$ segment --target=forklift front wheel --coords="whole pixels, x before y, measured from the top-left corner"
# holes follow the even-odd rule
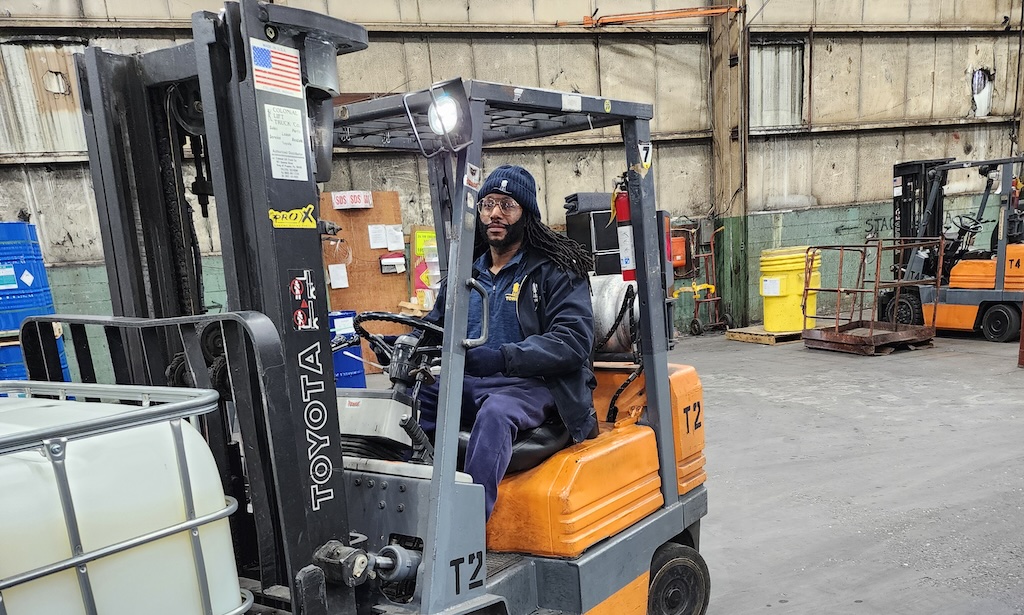
[[[648,605],[648,615],[703,615],[707,609],[710,597],[710,575],[706,564],[700,553],[693,548],[672,542],[667,542],[657,549],[652,560]]]
[[[886,307],[885,312],[885,321],[893,324],[912,325],[924,325],[924,319],[921,300],[917,295],[908,292],[900,295],[897,301],[890,301]]]
[[[1003,304],[997,304],[989,307],[985,312],[981,324],[982,331],[988,341],[999,342],[1006,342],[1015,338],[1021,332],[1021,315],[1014,306]]]
[[[696,319],[691,320],[689,327],[690,334],[694,336],[699,336],[703,334],[704,330],[703,324],[700,319],[694,318]]]

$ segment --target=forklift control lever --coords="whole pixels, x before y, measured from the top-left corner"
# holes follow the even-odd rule
[[[428,464],[433,464],[434,449],[429,439],[418,422],[407,415],[402,415],[399,425],[404,429],[411,439],[413,451],[413,459]]]
[[[341,224],[336,223],[328,220],[320,219],[318,222],[318,228],[321,235],[335,235],[342,230]]]
[[[319,547],[314,553],[313,558],[316,565],[323,569],[327,581],[336,584],[342,584],[352,587],[359,585],[366,581],[372,571],[369,565],[370,561],[368,555],[364,550],[347,546],[336,540],[332,540]]]
[[[488,335],[489,311],[488,292],[480,282],[474,278],[470,278],[467,282],[467,286],[481,295],[482,301],[481,333],[479,338],[471,339],[467,339],[463,341],[464,348],[468,349],[481,346],[487,341]]]

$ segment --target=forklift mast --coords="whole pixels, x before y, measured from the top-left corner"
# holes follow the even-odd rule
[[[936,237],[942,235],[944,195],[943,189],[948,171],[942,170],[930,177],[929,172],[936,167],[952,162],[953,158],[911,161],[895,164],[893,170],[893,229],[894,237],[903,238]],[[904,251],[893,252],[900,259],[899,266],[905,268],[908,255]],[[926,216],[928,205],[932,203],[932,212]]]
[[[263,584],[286,586],[299,601],[306,585],[301,581],[316,549],[334,539],[348,545],[349,536],[321,250],[317,182],[327,181],[331,172],[333,114],[332,97],[338,94],[337,56],[367,48],[367,31],[356,24],[284,6],[244,0],[227,3],[220,13],[195,12],[192,43],[128,57],[91,47],[76,58],[93,181],[96,193],[114,315],[143,318],[180,317],[203,313],[202,272],[183,176],[186,141],[195,162],[196,181],[191,186],[207,216],[209,196],[214,196],[230,312],[249,310],[264,313],[279,331],[284,353],[283,365],[271,365],[289,404],[282,416],[256,418],[270,425],[276,420],[295,421],[299,438],[265,454],[270,465],[292,460],[301,471],[301,480],[272,484],[276,556],[261,554]],[[131,368],[116,375],[119,384],[142,380],[173,359],[143,351],[138,339],[127,337]],[[352,588],[330,585],[327,597],[337,613],[355,612]],[[181,340],[167,339],[167,356],[181,351]]]

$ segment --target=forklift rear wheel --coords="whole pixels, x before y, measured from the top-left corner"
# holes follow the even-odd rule
[[[924,321],[921,300],[916,294],[901,294],[898,301],[890,301],[886,307],[885,314],[885,322],[896,323],[906,325],[923,325]]]
[[[667,542],[657,549],[652,560],[648,605],[648,615],[703,615],[706,611],[710,597],[710,575],[706,564],[700,553],[693,548],[672,542]]]
[[[982,332],[989,341],[998,342],[1006,342],[1012,340],[1020,333],[1021,321],[1021,316],[1015,307],[1004,304],[997,304],[989,307],[984,314],[982,321]]]
[[[691,320],[689,327],[690,334],[694,336],[699,336],[703,334],[704,330],[703,324],[700,320],[695,318],[696,319]]]

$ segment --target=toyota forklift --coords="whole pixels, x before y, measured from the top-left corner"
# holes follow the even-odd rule
[[[890,322],[919,325],[933,321],[938,330],[973,332],[980,330],[989,341],[1006,342],[1017,338],[1021,330],[1021,306],[1024,301],[1024,211],[1020,206],[1018,174],[1014,170],[1024,159],[1016,158],[958,162],[952,159],[923,160],[897,164],[894,168],[894,234],[898,237],[944,237],[934,248],[897,252],[893,270],[905,281],[939,277],[938,290],[934,284],[911,286],[909,291],[889,291],[879,296],[879,312]],[[944,187],[950,171],[974,170],[987,180],[976,213],[952,216],[944,229]],[[993,193],[997,195],[995,225],[987,242],[977,245]]]
[[[55,477],[43,495],[12,512],[0,505],[0,535],[20,534],[30,547],[0,567],[0,614],[51,612],[341,615],[398,614],[703,614],[709,602],[710,578],[700,548],[700,520],[706,513],[703,388],[693,367],[668,364],[668,304],[672,269],[660,244],[650,135],[651,105],[549,90],[454,79],[417,91],[338,106],[338,56],[367,47],[366,31],[358,25],[286,6],[246,0],[193,16],[193,42],[129,57],[90,47],[76,59],[114,316],[36,316],[23,323],[20,337],[31,381],[0,383],[0,482]],[[492,516],[485,522],[483,490],[459,469],[461,396],[466,350],[487,339],[466,339],[470,293],[487,293],[471,276],[483,147],[616,126],[622,134],[636,268],[633,344],[626,356],[594,356],[599,436],[573,445],[558,420],[520,434]],[[367,148],[423,156],[428,162],[431,201],[447,289],[444,327],[401,314],[361,313],[354,327],[389,359],[387,390],[334,389],[321,242],[338,230],[319,220],[319,184],[330,180],[333,148]],[[219,227],[228,299],[225,313],[208,313],[189,192]],[[170,474],[174,503],[155,516],[140,487],[121,474],[143,467]],[[418,388],[439,381],[438,426],[432,442],[416,423]],[[101,512],[84,504],[83,463],[96,484],[123,496]],[[371,329],[383,320],[421,331],[389,343]],[[55,331],[62,331],[79,382],[64,382]],[[21,430],[3,417],[36,415],[55,417]],[[33,524],[43,516],[60,528],[43,532]],[[179,550],[169,554],[154,550],[172,539]],[[18,462],[43,468],[36,474],[18,471]],[[92,533],[97,522],[110,530],[102,539]]]

